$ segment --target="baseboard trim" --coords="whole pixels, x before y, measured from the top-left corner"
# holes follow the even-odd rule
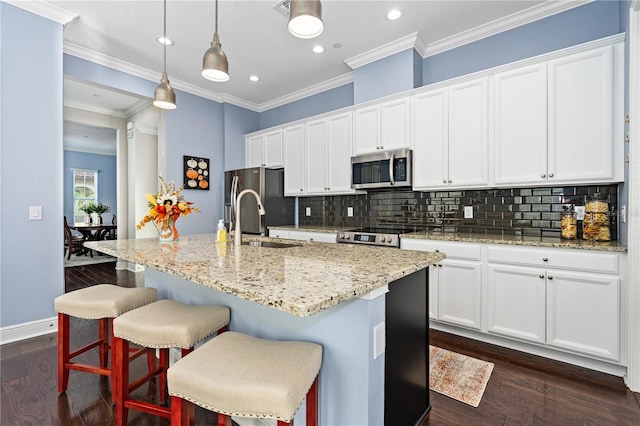
[[[49,318],[0,328],[0,345],[14,342],[51,333],[58,332],[58,327],[57,316]]]

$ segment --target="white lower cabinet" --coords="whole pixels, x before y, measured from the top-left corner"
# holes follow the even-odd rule
[[[552,346],[616,361],[620,360],[620,339],[621,335],[620,318],[620,278],[603,275],[570,273],[555,271],[548,271],[547,282],[547,344]]]
[[[624,365],[626,361],[624,349],[625,317],[622,302],[625,296],[624,273],[626,266],[626,253],[576,249],[532,247],[401,238],[401,249],[443,252],[447,257],[429,268],[429,317],[434,327],[440,324],[452,333],[459,327],[460,334],[495,343],[497,338],[508,339],[517,349],[538,353],[539,347],[567,362],[574,362],[576,355],[595,360]]]
[[[424,251],[434,251],[446,253],[447,258],[438,263],[431,266],[429,273],[429,306],[430,318],[444,322],[476,330],[480,330],[482,326],[482,268],[480,261],[481,246],[473,244],[454,243],[413,239],[401,239],[401,248],[406,249]]]
[[[535,268],[512,266],[496,265],[488,264],[487,295],[487,331],[494,334],[539,343],[545,343],[545,335],[546,295],[544,275]]]
[[[541,249],[489,246],[487,254],[487,333],[519,339],[602,359],[620,362],[622,326],[620,305],[621,289],[621,278],[619,274],[619,254],[588,252],[578,250]],[[540,263],[548,264],[554,268],[538,267]],[[598,271],[596,265],[601,265],[602,269]]]

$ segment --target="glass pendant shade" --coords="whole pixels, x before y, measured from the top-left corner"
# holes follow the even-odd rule
[[[216,32],[210,48],[205,53],[203,59],[203,68],[201,72],[203,77],[209,80],[217,82],[224,82],[230,79],[228,71],[228,61],[224,52],[222,51],[217,32]]]
[[[320,0],[291,0],[290,5],[290,14],[288,26],[290,33],[299,38],[313,38],[320,35],[324,29],[324,24],[322,20],[322,8]]]
[[[171,87],[167,76],[166,71],[163,73],[161,81],[158,87],[155,89],[153,105],[159,108],[166,109],[176,109],[176,96],[174,91]]]

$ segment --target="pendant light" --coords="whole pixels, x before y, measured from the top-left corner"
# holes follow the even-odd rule
[[[166,70],[166,43],[163,43],[163,72],[159,86],[155,89],[153,105],[163,109],[176,109],[176,96],[174,91],[170,86]],[[163,36],[166,41],[166,0],[164,0],[164,29]]]
[[[228,65],[228,61],[226,56],[221,47],[218,34],[218,0],[215,1],[215,30],[211,46],[205,53],[203,59],[203,68],[201,72],[203,77],[209,80],[217,82],[224,82],[229,80]]]
[[[306,39],[318,36],[324,31],[324,24],[322,20],[322,8],[320,0],[291,0],[290,5],[290,10],[288,26],[290,33],[297,37]]]

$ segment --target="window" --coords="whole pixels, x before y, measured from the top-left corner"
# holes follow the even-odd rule
[[[74,205],[74,222],[86,222],[88,215],[79,208],[85,203],[92,203],[97,204],[98,188],[98,171],[94,170],[73,169],[73,183]]]

